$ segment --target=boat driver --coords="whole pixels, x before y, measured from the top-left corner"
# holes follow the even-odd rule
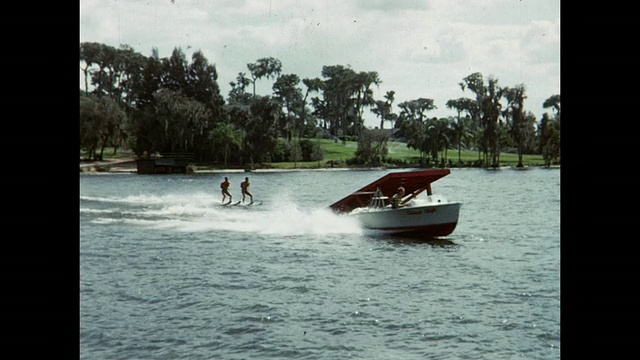
[[[400,186],[392,197],[392,208],[398,208],[404,206],[404,204],[402,204],[402,199],[405,195],[405,191],[404,187]]]

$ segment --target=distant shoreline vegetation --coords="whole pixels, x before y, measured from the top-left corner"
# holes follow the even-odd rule
[[[472,73],[453,86],[458,87],[465,96],[436,105],[450,108],[453,115],[445,118],[429,117],[429,111],[438,108],[429,95],[395,104],[396,91],[389,91],[380,99],[374,98],[372,89],[382,83],[377,71],[355,71],[350,66],[334,65],[322,66],[319,77],[301,79],[298,75],[284,73],[281,61],[272,57],[261,58],[241,68],[226,99],[220,93],[217,70],[199,50],[194,53],[189,61],[180,48],[175,48],[170,57],[160,58],[155,47],[150,56],[143,56],[126,44],[117,48],[94,42],[82,42],[80,46],[80,65],[84,78],[80,91],[80,151],[86,158],[98,161],[106,158],[105,149],[129,149],[137,156],[159,153],[191,153],[195,163],[255,168],[292,163],[294,168],[306,164],[346,167],[468,166],[492,168],[511,165],[523,167],[541,162],[547,166],[560,163],[560,94],[551,94],[542,106],[553,112],[543,114],[540,120],[525,109],[526,85],[500,86],[497,78]],[[373,129],[364,126],[365,110],[380,118],[380,126]],[[265,95],[256,94],[257,81],[270,81],[272,93]]]
[[[229,162],[225,165],[221,162],[213,161],[206,162],[194,161],[191,166],[193,171],[237,170],[280,169],[286,170],[301,169],[310,169],[351,168],[356,169],[373,167],[369,165],[354,163],[356,142],[349,141],[345,144],[324,139],[314,139],[320,146],[325,155],[322,160],[293,162],[289,161],[275,162],[260,164],[244,164]],[[435,163],[424,158],[420,159],[418,151],[406,148],[406,144],[397,142],[390,142],[390,153],[385,161],[374,167],[389,168],[418,168],[441,167],[442,163]],[[108,171],[111,166],[107,164],[113,161],[134,160],[138,157],[131,150],[117,149],[110,147],[105,149],[104,162],[100,162],[89,159],[86,152],[80,152],[81,164],[104,163],[104,165],[97,165],[98,170]],[[483,168],[482,160],[478,159],[478,151],[461,150],[460,155],[460,162],[458,162],[458,151],[449,149],[449,156],[445,162],[444,167],[451,168]],[[560,167],[559,161],[552,164],[546,164],[542,156],[525,154],[523,160],[525,167]],[[518,155],[512,151],[510,152],[503,152],[500,156],[501,167],[516,167],[518,163]]]

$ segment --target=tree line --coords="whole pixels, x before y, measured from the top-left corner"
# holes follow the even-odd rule
[[[247,72],[239,72],[226,99],[219,92],[217,68],[210,63],[201,51],[194,52],[189,62],[180,48],[174,48],[170,57],[160,58],[157,49],[153,47],[151,56],[145,57],[126,44],[117,48],[94,42],[82,42],[80,46],[80,65],[84,75],[84,86],[80,90],[80,149],[86,151],[91,159],[101,159],[106,147],[131,149],[139,156],[145,153],[191,153],[196,161],[217,161],[222,163],[247,164],[286,161],[314,161],[323,159],[322,149],[310,139],[320,136],[359,141],[354,163],[379,164],[388,160],[386,144],[391,136],[405,140],[408,147],[418,150],[426,160],[445,161],[448,149],[477,149],[481,166],[498,166],[501,149],[516,148],[521,162],[522,154],[541,153],[549,164],[560,159],[560,94],[550,96],[542,106],[554,110],[552,115],[545,113],[539,123],[533,114],[524,110],[525,86],[501,87],[495,78],[484,79],[481,73],[473,73],[458,84],[463,92],[468,90],[473,96],[449,100],[445,105],[456,112],[456,116],[445,118],[428,117],[427,112],[436,108],[433,99],[421,98],[397,104],[398,112],[394,112],[395,91],[386,92],[383,99],[374,99],[373,87],[382,83],[377,71],[357,72],[348,66],[336,65],[321,67],[321,77],[300,79],[296,74],[283,74],[280,60],[270,57],[258,59],[255,63],[247,63]],[[367,109],[380,118],[380,129],[367,129],[364,124],[364,113]],[[256,82],[272,80],[272,94],[265,96],[256,94]],[[390,123],[391,130],[384,130],[385,123]]]

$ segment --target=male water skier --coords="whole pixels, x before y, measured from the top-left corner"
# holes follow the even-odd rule
[[[223,197],[222,199],[222,203],[225,204],[225,202],[224,202],[227,196],[229,197],[229,201],[227,204],[231,203],[232,199],[232,196],[228,190],[230,186],[230,181],[229,183],[228,177],[225,177],[223,182],[220,185]]]
[[[246,180],[241,183],[242,197],[242,201],[244,204],[245,200],[245,196],[249,196],[251,199],[251,201],[249,205],[253,204],[253,198],[252,194],[248,191],[249,185],[250,187],[249,178],[247,177],[244,179]]]

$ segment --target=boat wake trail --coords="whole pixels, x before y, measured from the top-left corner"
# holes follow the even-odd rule
[[[195,193],[186,196],[166,195],[161,196],[145,195],[124,197],[100,198],[81,197],[80,214],[88,221],[95,224],[126,223],[130,225],[165,230],[188,232],[214,232],[225,231],[287,236],[311,234],[315,235],[328,234],[360,234],[362,230],[355,220],[345,216],[335,214],[327,208],[304,208],[289,200],[280,200],[276,203],[267,202],[259,206],[224,206],[211,198],[210,194]]]

